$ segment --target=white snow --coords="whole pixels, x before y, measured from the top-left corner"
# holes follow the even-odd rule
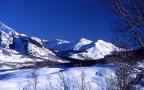
[[[0,70],[4,70],[13,69],[19,68],[23,66],[28,66],[34,64],[36,62],[47,60],[55,61],[63,63],[65,62],[69,62],[56,56],[52,54],[47,53],[47,56],[44,57],[36,56],[41,58],[33,58],[26,55],[20,53],[16,51],[11,49],[1,48],[0,49]]]
[[[3,31],[0,31],[0,35],[1,41],[0,42],[0,46],[4,48],[9,48],[9,45],[12,44],[13,40],[13,38],[7,33]],[[1,29],[0,28],[0,30],[1,30]]]
[[[42,45],[42,40],[40,38],[36,37],[32,37],[30,38],[38,42]]]
[[[81,47],[85,45],[87,45],[93,42],[93,41],[83,38],[81,38],[74,46],[73,50],[80,50]]]
[[[92,59],[96,60],[97,59],[104,58],[105,55],[107,55],[111,54],[116,51],[119,51],[119,48],[112,44],[108,42],[102,41],[104,40],[99,40],[96,42],[94,42],[90,40],[83,38],[81,38],[81,39],[73,43],[72,43],[68,41],[63,40],[59,40],[59,39],[55,41],[51,41],[47,42],[46,47],[50,48],[57,51],[61,51],[60,52],[72,50],[73,51],[68,53],[72,54],[69,57],[77,59],[81,59],[83,60],[88,59]],[[73,53],[73,52],[74,51],[79,51],[81,52]]]
[[[55,67],[51,68],[46,67],[38,69],[34,69],[16,70],[12,71],[0,72],[0,90],[11,90],[11,88],[14,90],[21,90],[25,88],[34,90],[34,86],[36,83],[36,88],[39,90],[46,90],[46,89],[50,90],[54,89],[59,90],[64,90],[64,85],[66,88],[66,86],[71,90],[81,90],[84,86],[85,90],[86,88],[89,90],[89,88],[91,88],[90,90],[106,90],[107,85],[106,80],[110,76],[115,77],[115,75],[112,69],[112,67],[107,66],[103,67],[97,66],[94,66],[90,67],[86,67],[68,68],[70,69],[64,68],[59,68]]]
[[[50,48],[57,51],[61,51],[66,50],[67,47],[68,49],[68,45],[71,43],[68,41],[60,39],[57,39],[53,41],[45,41],[47,40],[43,41],[43,46],[47,48]]]
[[[95,44],[95,46],[91,48],[87,49],[87,53],[88,57],[96,59],[104,58],[105,55],[109,55],[113,53],[111,52],[118,51],[119,51],[119,48],[110,43],[106,42],[102,40],[98,40]]]
[[[14,36],[20,35],[18,33],[11,28],[7,26],[1,22],[0,23],[0,30],[5,32],[9,34],[10,35],[16,35]]]
[[[119,51],[119,48],[112,44],[104,41],[102,40],[98,40],[98,41],[94,43],[90,41],[87,41],[87,43],[80,44],[79,42],[80,45],[78,46],[82,47],[78,49],[80,50],[84,50],[86,51],[75,54],[73,54],[69,57],[73,58],[85,60],[86,59],[92,59],[96,60],[97,59],[104,58],[105,55],[109,55],[116,51]],[[84,41],[86,41],[85,39]]]
[[[43,40],[39,38],[35,37],[29,37],[24,34],[19,34],[15,31],[9,27],[4,24],[0,22],[0,53],[1,51],[0,56],[0,61],[3,63],[21,63],[35,61],[34,59],[29,57],[26,55],[23,54],[29,54],[36,57],[40,57],[42,59],[37,59],[37,61],[46,60],[50,60],[54,61],[63,62],[64,60],[56,56],[53,51],[47,48],[44,48],[42,45]],[[64,43],[65,42],[67,41],[63,41],[59,39],[59,41]],[[2,66],[5,67],[7,66]]]

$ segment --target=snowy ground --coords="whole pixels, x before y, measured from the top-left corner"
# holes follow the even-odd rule
[[[50,67],[52,68],[46,67],[38,69],[30,69],[16,70],[10,71],[0,72],[0,90],[65,90],[63,89],[70,90],[106,90],[107,86],[107,79],[110,78],[115,77],[115,75],[113,69],[116,66],[110,65],[94,65],[96,66],[86,67],[67,68],[57,67]]]

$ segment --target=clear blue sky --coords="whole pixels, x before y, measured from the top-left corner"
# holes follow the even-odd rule
[[[101,1],[104,1],[102,0],[0,0],[0,21],[11,27],[17,31],[18,32],[26,34],[30,36],[36,36],[44,39],[53,40],[59,38],[72,41],[78,39],[82,37],[96,41],[98,39],[103,39],[107,41],[111,40],[112,33],[110,29],[111,25],[110,21],[113,17],[109,10],[107,8]]]

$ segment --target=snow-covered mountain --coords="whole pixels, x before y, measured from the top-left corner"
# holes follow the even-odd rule
[[[16,51],[22,54],[26,55],[30,55],[38,57],[41,57],[45,59],[50,59],[50,60],[56,57],[58,58],[57,54],[65,57],[69,57],[72,58],[85,60],[86,59],[94,59],[94,60],[102,58],[106,55],[112,54],[114,52],[119,50],[119,48],[112,44],[104,41],[102,40],[98,40],[95,42],[84,38],[80,38],[82,39],[75,41],[77,42],[72,42],[60,39],[56,39],[55,41],[50,41],[41,39],[37,37],[30,37],[24,34],[20,34],[16,32],[16,31],[2,23],[0,23],[0,46],[3,50],[3,48],[7,49],[11,49]],[[56,52],[53,52],[54,51]]]
[[[63,51],[69,49],[69,45],[72,44],[68,41],[60,39],[55,39],[57,40],[51,41],[43,40],[43,46],[47,48],[50,48],[56,51]]]
[[[47,54],[51,54],[54,55],[54,54],[51,50],[44,48],[40,42],[38,41],[39,40],[33,37],[29,37],[23,34],[19,34],[15,31],[2,23],[0,23],[0,44],[1,48],[6,48],[15,50],[24,54],[27,54],[37,56],[47,56]]]
[[[83,38],[81,38],[81,39],[77,41],[72,43],[68,41],[62,40],[51,41],[46,43],[45,44],[46,47],[49,48],[53,49],[54,50],[59,51],[59,54],[63,56],[64,54],[64,56],[78,59],[97,59],[104,58],[105,55],[109,55],[116,51],[119,51],[119,48],[112,44],[108,42],[106,42],[102,40],[97,40],[96,42]]]
[[[4,24],[0,22],[0,62],[2,65],[6,65],[1,63],[22,63],[39,61],[48,60],[59,62],[64,62],[64,59],[62,59],[56,55],[53,51],[47,48],[43,47],[41,39],[34,37],[30,37],[24,34],[20,34],[18,33],[14,30]]]

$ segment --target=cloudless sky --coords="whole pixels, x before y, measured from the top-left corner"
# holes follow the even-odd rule
[[[113,17],[111,13],[103,3],[102,0],[0,0],[0,22],[2,22],[14,29],[19,33],[23,33],[29,36],[36,36],[44,39],[53,40],[59,38],[72,41],[75,40],[79,39],[83,37],[92,40],[96,41],[98,39],[102,39],[108,41],[112,38],[112,33],[110,29],[111,25],[110,21]]]

